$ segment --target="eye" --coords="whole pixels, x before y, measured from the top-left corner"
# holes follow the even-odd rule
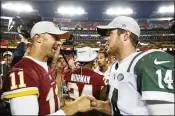
[[[106,35],[107,37],[111,35],[115,29],[112,29],[108,30]]]
[[[60,40],[60,37],[58,35],[50,34],[48,35],[52,36],[52,39],[53,37],[56,41]]]
[[[110,37],[111,32],[109,29],[106,33],[107,38],[109,35]]]

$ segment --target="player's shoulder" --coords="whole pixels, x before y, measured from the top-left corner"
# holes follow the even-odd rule
[[[23,57],[22,59],[13,66],[14,68],[19,67],[21,67],[30,68],[31,66],[31,65],[35,64],[34,61],[33,61],[28,58]],[[29,66],[30,66],[30,67],[29,67]]]
[[[155,57],[159,56],[163,58],[173,58],[173,56],[164,51],[160,50],[151,49],[153,50],[149,50],[145,52],[143,52],[143,55],[144,57],[152,55],[151,56],[151,57]]]
[[[104,80],[104,75],[98,73],[93,70],[90,70],[91,76],[92,81],[90,82],[94,85],[98,85],[103,86],[105,85]]]
[[[144,52],[140,52],[136,55],[135,56],[131,61],[129,67],[128,66],[128,71],[133,71],[135,69],[139,67],[139,69],[142,69],[144,66],[144,68],[155,65],[156,66],[160,64],[161,64],[161,66],[165,65],[169,66],[173,65],[174,63],[173,64],[174,60],[174,57],[171,55],[161,50],[156,50],[152,49],[154,50],[149,50]],[[169,65],[170,63],[171,65]]]
[[[9,74],[14,73],[12,72],[17,72],[17,73],[21,71],[23,71],[24,75],[35,75],[36,73],[36,71],[32,70],[37,67],[34,67],[35,63],[31,60],[27,58],[23,58],[10,69]]]
[[[174,62],[174,57],[171,55],[161,50],[147,50],[149,51],[143,52],[141,53],[140,56],[139,55],[137,59],[136,57],[136,61],[140,63],[141,63],[141,62],[145,64],[145,63],[148,64],[152,64],[150,63],[156,64],[161,61],[162,62],[163,61],[167,61],[167,63],[170,62]]]

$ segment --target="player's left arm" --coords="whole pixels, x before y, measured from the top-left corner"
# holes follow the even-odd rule
[[[27,95],[29,96],[25,96],[13,98],[9,100],[10,106],[11,111],[12,115],[27,115],[25,114],[30,115],[38,115],[39,111],[39,108],[37,95]]]
[[[142,100],[146,101],[149,111],[150,109],[151,114],[164,114],[162,113],[168,114],[166,113],[170,114],[174,113],[173,107],[174,107],[174,69],[175,71],[174,57],[168,54],[168,53],[158,51],[146,55],[140,59],[135,68],[136,70],[135,69],[137,75],[138,81],[138,90],[139,88],[142,96]],[[165,112],[165,108],[166,109],[168,108],[167,112]]]

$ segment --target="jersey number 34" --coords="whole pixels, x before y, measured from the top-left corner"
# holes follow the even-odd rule
[[[79,87],[78,86],[76,83],[68,82],[67,88],[68,86],[69,91],[72,91],[68,93],[70,94],[69,95],[70,97],[75,99],[76,98],[82,95],[92,95],[92,85],[83,85],[81,94],[79,90],[81,88]]]

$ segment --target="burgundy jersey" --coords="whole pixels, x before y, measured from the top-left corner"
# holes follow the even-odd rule
[[[47,115],[56,111],[59,109],[59,99],[57,96],[58,90],[56,82],[52,75],[50,68],[48,72],[46,72],[46,70],[44,68],[32,60],[28,58],[23,58],[9,71],[8,76],[9,77],[5,80],[3,88],[3,93],[1,97],[4,100],[8,100],[17,97],[32,95],[36,95],[38,96],[39,110],[39,115]]]
[[[100,92],[102,88],[105,84],[103,78],[103,76],[97,73],[90,69],[80,68],[78,69],[77,69],[70,71],[66,72],[64,76],[64,79],[67,85],[69,93],[68,91],[68,93],[70,97],[74,99],[82,95],[91,95],[95,97],[97,99],[99,99],[100,95]]]

